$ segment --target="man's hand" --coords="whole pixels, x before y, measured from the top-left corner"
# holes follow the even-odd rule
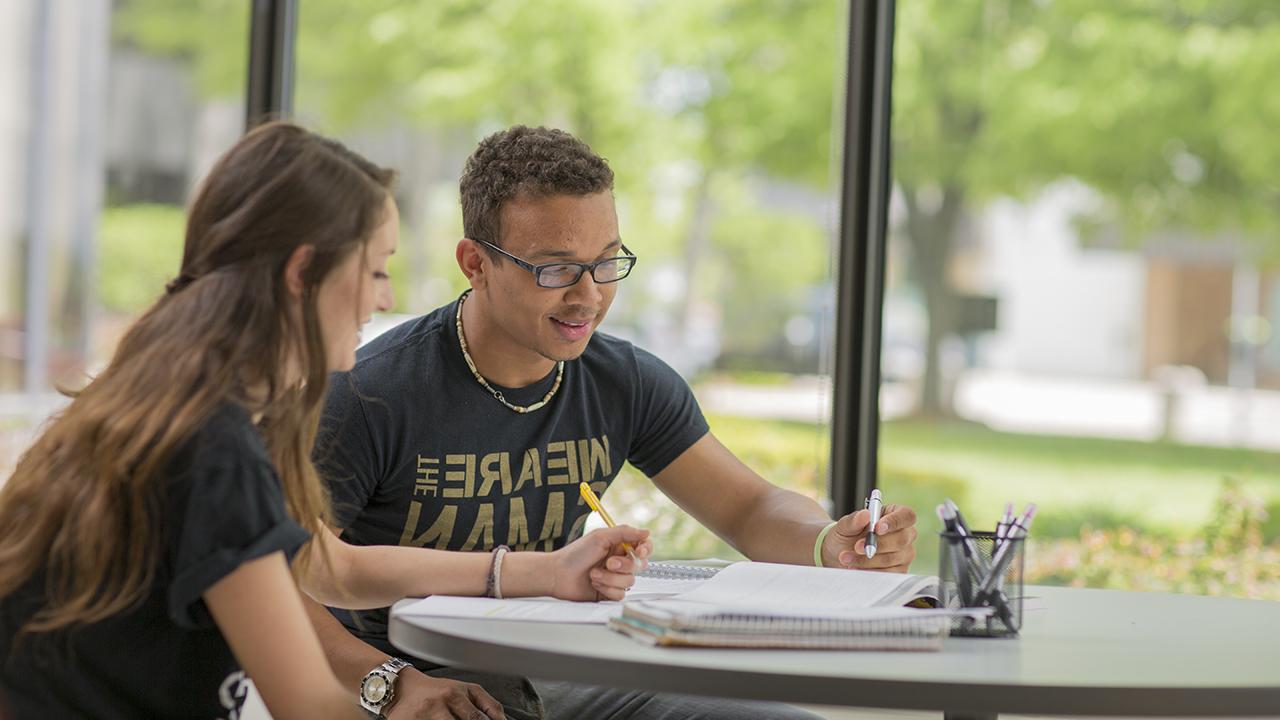
[[[648,531],[620,525],[613,528],[598,529],[550,554],[553,561],[553,583],[551,595],[557,598],[578,601],[621,600],[635,580],[634,575],[647,565],[646,558],[652,553],[652,545],[648,540]],[[633,562],[621,545],[624,541],[631,545],[639,562]]]
[[[891,504],[885,506],[877,528],[877,551],[874,558],[867,559],[865,552],[866,538],[870,513],[865,508],[840,518],[837,525],[831,529],[824,540],[822,551],[823,565],[827,567],[840,567],[869,570],[881,570],[906,573],[916,554],[914,545],[918,532],[915,526],[917,518],[915,513],[909,506]]]
[[[502,706],[479,685],[427,676],[411,666],[400,671],[395,690],[396,696],[387,715],[390,720],[501,720],[505,718]]]

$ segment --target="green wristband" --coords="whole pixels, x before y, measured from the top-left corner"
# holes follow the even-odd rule
[[[819,532],[815,541],[813,553],[814,567],[824,567],[822,560],[822,546],[824,541],[830,530],[838,524],[838,521],[833,521],[827,525]]]

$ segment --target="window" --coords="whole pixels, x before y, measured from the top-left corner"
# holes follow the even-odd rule
[[[195,184],[216,157],[242,133],[248,19],[246,2],[226,0],[194,4],[155,0],[87,0],[77,3],[18,0],[0,6],[0,288],[0,463],[0,478],[29,439],[31,427],[61,402],[53,387],[75,387],[110,357],[122,329],[151,302],[178,271],[183,241],[183,207]]]
[[[616,191],[623,240],[642,260],[620,289],[604,331],[625,337],[665,359],[691,381],[718,437],[768,479],[818,498],[826,498],[828,379],[826,370],[833,294],[830,269],[836,222],[839,153],[832,143],[833,104],[846,34],[841,2],[482,2],[310,2],[299,9],[297,115],[305,122],[402,171],[399,199],[404,226],[395,270],[399,314],[421,314],[452,300],[465,287],[452,255],[462,233],[457,184],[463,162],[481,137],[513,123],[552,125],[572,131],[609,160],[617,176]],[[666,556],[732,556],[732,551],[671,505],[635,471],[628,469],[608,498],[620,519],[653,528]]]
[[[956,499],[976,526],[992,527],[1005,502],[1039,502],[1028,569],[1032,582],[1280,597],[1277,572],[1280,498],[1274,341],[1278,180],[1275,132],[1280,110],[1257,89],[1280,68],[1272,37],[1280,26],[1280,8],[1269,2],[916,1],[899,3],[895,47],[890,251],[884,321],[880,483],[889,497],[919,499],[924,538],[939,527],[931,508],[946,495]],[[921,540],[921,551],[937,553],[933,541]]]

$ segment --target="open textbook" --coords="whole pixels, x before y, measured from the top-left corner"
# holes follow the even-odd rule
[[[700,644],[781,647],[861,647],[937,645],[951,613],[903,608],[908,601],[937,598],[937,579],[932,577],[760,563],[740,562],[722,568],[653,562],[637,579],[625,602],[572,602],[546,598],[505,599],[435,596],[398,606],[397,613],[420,616],[604,624],[646,642],[658,644]]]
[[[728,567],[694,589],[671,597],[627,600],[620,615],[609,619],[609,627],[649,644],[724,647],[746,647],[925,650],[939,648],[957,611],[903,607],[918,600],[937,605],[938,580],[934,577],[762,563],[738,563]]]
[[[710,608],[722,608],[743,612],[798,617],[824,617],[859,616],[869,607],[901,607],[916,599],[936,600],[938,596],[938,578],[929,576],[754,562],[740,562],[729,565],[695,588],[668,598],[641,600],[659,606],[678,607],[700,615]]]

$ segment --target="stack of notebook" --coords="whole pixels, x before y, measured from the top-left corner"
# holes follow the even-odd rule
[[[933,577],[761,563],[741,562],[724,568],[691,590],[669,597],[624,601],[621,614],[608,621],[611,628],[647,644],[675,646],[896,650],[939,650],[956,612],[929,607],[937,605],[938,581]]]

